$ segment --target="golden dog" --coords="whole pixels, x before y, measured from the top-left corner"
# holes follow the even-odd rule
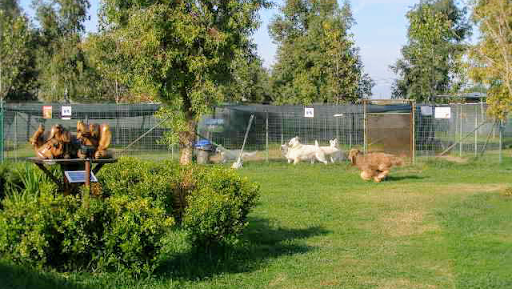
[[[362,179],[367,181],[372,179],[376,182],[380,182],[387,177],[389,173],[392,166],[399,166],[404,164],[402,159],[391,154],[381,153],[377,152],[364,155],[357,149],[351,149],[348,158],[352,165],[358,167],[361,171],[360,175]]]

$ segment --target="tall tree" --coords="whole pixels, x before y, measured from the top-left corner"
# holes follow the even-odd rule
[[[244,54],[251,46],[250,35],[258,26],[257,11],[269,4],[266,0],[156,0],[152,1],[142,0],[104,0],[102,7],[102,21],[104,29],[101,33],[107,33],[119,41],[118,51],[128,62],[127,76],[132,93],[143,93],[169,105],[172,115],[174,131],[178,132],[178,137],[181,148],[180,163],[189,164],[192,158],[192,148],[196,136],[195,129],[200,116],[210,111],[215,104],[223,100],[222,86],[233,79],[232,64],[235,56]]]
[[[478,44],[472,48],[470,56],[472,57],[474,66],[471,67],[470,76],[476,81],[484,84],[489,87],[487,101],[490,106],[489,112],[493,115],[502,119],[511,111],[512,107],[512,4],[510,0],[475,0],[472,18],[474,22],[478,25],[480,32],[480,38]]]
[[[21,15],[21,10],[18,3],[20,1],[16,0],[0,0],[0,10],[4,12],[3,17],[8,17],[15,18]]]
[[[232,64],[233,78],[230,84],[225,86],[224,92],[226,101],[241,101],[255,103],[269,103],[271,100],[271,91],[269,73],[262,65],[262,60],[256,55],[244,55],[237,58]]]
[[[281,10],[281,14],[274,18],[270,25],[270,30],[273,40],[278,44],[277,61],[272,70],[272,79],[275,103],[310,104],[314,102],[335,102],[352,101],[370,94],[373,83],[363,71],[363,66],[353,40],[353,36],[349,31],[354,23],[349,2],[345,1],[341,9],[336,0],[287,0]]]
[[[114,101],[116,103],[125,102],[128,100],[134,100],[134,96],[129,95],[129,74],[126,72],[130,69],[128,60],[125,55],[119,53],[120,39],[114,38],[114,35],[110,33],[88,35],[83,44],[87,57],[87,59],[95,74],[100,77],[95,79],[97,85],[96,98],[100,100]],[[126,99],[128,94],[131,99]]]
[[[16,1],[4,1],[0,3],[0,99],[17,100],[30,98],[32,90],[35,86],[35,57],[33,51],[33,34],[26,17],[22,15]]]
[[[445,94],[460,89],[456,85],[457,74],[460,70],[461,59],[467,47],[462,43],[470,35],[470,26],[466,16],[466,8],[459,9],[453,0],[425,0],[414,6],[406,15],[409,21],[408,36],[408,44],[402,48],[402,56],[392,68],[398,78],[393,87],[393,97],[415,99],[419,101],[430,101],[436,94]]]
[[[33,0],[33,3],[37,10],[36,17],[39,23],[40,29],[39,37],[38,41],[41,46],[39,50],[38,61],[38,67],[40,71],[40,75],[39,80],[41,97],[46,100],[54,101],[66,99],[79,99],[80,95],[78,87],[83,73],[85,69],[85,58],[84,53],[80,45],[81,41],[81,37],[85,30],[84,23],[89,17],[87,10],[90,5],[88,0],[54,0],[50,1],[40,0]]]

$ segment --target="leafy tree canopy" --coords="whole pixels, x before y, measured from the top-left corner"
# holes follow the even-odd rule
[[[210,111],[215,104],[223,100],[222,87],[233,79],[233,62],[239,57],[243,57],[250,50],[251,42],[249,37],[259,25],[257,11],[269,5],[266,0],[208,0],[201,1],[193,0],[157,0],[153,1],[139,0],[104,0],[102,7],[102,34],[116,39],[116,51],[126,62],[122,64],[127,67],[127,82],[132,93],[146,94],[151,98],[168,104],[172,112],[181,112],[172,114],[174,131],[179,132],[179,140],[182,148],[181,163],[190,163],[192,145],[195,140],[195,132],[196,124],[200,116]]]
[[[21,12],[16,1],[0,1],[0,99],[4,100],[19,100],[31,97],[30,91],[34,88],[35,68],[35,63],[33,41],[33,35],[28,20]]]
[[[363,71],[363,66],[358,54],[358,50],[355,46],[353,38],[349,31],[354,23],[348,1],[340,8],[336,0],[287,0],[285,4],[281,9],[281,14],[275,17],[270,25],[270,32],[274,40],[278,44],[277,61],[272,71],[272,79],[274,95],[274,101],[279,104],[285,103],[296,104],[310,104],[314,102],[336,102],[353,101],[366,95],[370,95],[373,82]]]
[[[40,25],[37,41],[39,45],[38,54],[38,69],[40,72],[39,81],[40,91],[39,89],[40,97],[48,101],[71,100],[69,99],[80,100],[83,95],[80,90],[82,89],[81,84],[86,68],[86,63],[85,56],[81,47],[80,48],[81,37],[85,30],[84,23],[89,17],[86,10],[90,7],[89,0],[54,0],[50,1],[40,0],[34,0],[33,4],[36,8],[36,19]]]
[[[437,94],[443,94],[460,90],[460,75],[463,70],[461,59],[467,47],[462,43],[470,34],[470,25],[466,18],[466,8],[459,9],[453,0],[427,0],[413,6],[406,16],[409,21],[408,36],[408,44],[402,48],[402,57],[391,68],[399,76],[393,88],[393,98],[410,98],[419,101],[429,101]]]
[[[470,69],[470,76],[476,81],[484,84],[489,88],[487,101],[490,106],[490,113],[495,116],[502,119],[511,111],[512,107],[512,4],[510,0],[477,0],[473,2],[474,6],[472,18],[474,22],[478,25],[480,32],[480,38],[478,44],[471,49],[470,55],[474,65]]]

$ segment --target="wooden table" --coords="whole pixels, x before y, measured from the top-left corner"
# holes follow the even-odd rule
[[[85,185],[90,189],[90,181],[91,169],[95,175],[105,164],[117,162],[117,159],[110,158],[104,159],[93,159],[89,158],[83,159],[42,159],[35,157],[31,157],[27,160],[37,165],[49,178],[55,182],[61,191],[66,192],[70,192],[70,184],[67,179],[64,173],[65,171],[74,170],[85,170],[86,176],[85,181]],[[63,180],[61,181],[48,170],[44,165],[53,165],[56,164],[60,165],[63,176]],[[96,164],[93,169],[92,164]]]

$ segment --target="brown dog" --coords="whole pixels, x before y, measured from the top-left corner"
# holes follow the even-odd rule
[[[398,166],[403,165],[403,160],[393,155],[384,153],[379,153],[377,152],[364,155],[357,149],[351,149],[348,158],[352,165],[358,167],[361,171],[360,175],[362,179],[367,181],[372,179],[376,182],[380,182],[386,178],[389,173],[392,166]]]

